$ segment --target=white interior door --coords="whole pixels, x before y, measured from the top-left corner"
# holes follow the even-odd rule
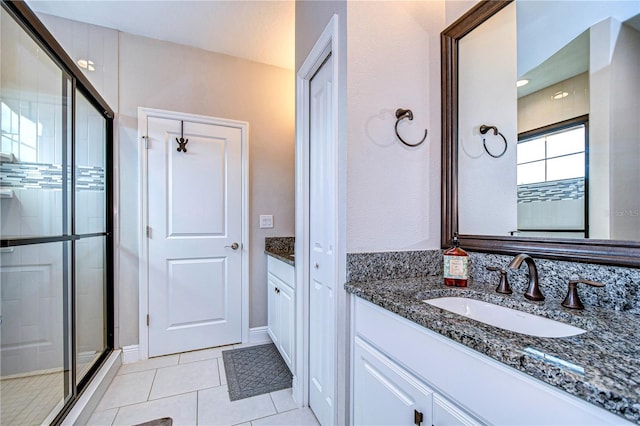
[[[334,237],[336,210],[335,194],[333,190],[335,174],[332,91],[332,60],[330,56],[310,81],[310,131],[309,138],[310,171],[309,250],[310,255],[309,324],[309,404],[321,425],[333,424],[334,400],[335,346],[335,244]]]
[[[148,268],[149,356],[156,356],[240,342],[242,338],[242,198],[242,138],[241,129],[226,126],[155,117],[147,117],[148,201]],[[187,138],[186,152],[178,151],[178,138]]]

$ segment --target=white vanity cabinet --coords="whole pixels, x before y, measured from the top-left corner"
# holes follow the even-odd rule
[[[481,424],[461,410],[443,396],[438,394],[420,378],[416,376],[360,337],[356,335],[354,351],[353,412],[353,424],[372,426],[400,425],[435,426],[477,425]]]
[[[355,358],[354,369],[354,406],[353,417],[355,425],[408,425],[415,424],[432,425],[432,403],[433,391],[421,381],[360,338],[356,338],[354,354]]]
[[[414,409],[423,413],[423,425],[465,425],[484,424],[507,425],[581,425],[630,424],[622,418],[507,366],[402,317],[357,297],[352,296],[354,343],[353,356],[352,417],[354,425],[377,424],[414,424]]]
[[[295,271],[293,266],[269,256],[268,255],[267,260],[268,311],[268,333],[274,343],[278,349],[289,369],[293,371],[295,324]]]

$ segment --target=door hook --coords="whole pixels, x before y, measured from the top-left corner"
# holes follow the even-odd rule
[[[181,135],[180,139],[176,138],[176,141],[179,145],[177,149],[178,152],[182,152],[186,153],[187,152],[186,145],[188,143],[188,139],[184,139],[184,121],[181,121]]]

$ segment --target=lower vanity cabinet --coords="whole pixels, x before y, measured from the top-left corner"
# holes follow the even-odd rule
[[[267,258],[268,314],[268,333],[290,370],[293,371],[295,324],[295,276],[294,267],[281,261],[268,256]]]
[[[435,392],[433,399],[433,425],[442,426],[453,426],[464,425],[469,426],[481,424],[458,408],[445,398],[436,393]]]
[[[354,380],[353,425],[399,425],[438,426],[475,425],[480,424],[442,396],[436,393],[420,379],[390,359],[384,354],[360,338],[356,336],[354,354]]]
[[[613,425],[631,424],[620,417],[509,367],[389,311],[354,296],[352,320],[354,324],[353,401],[353,423],[357,425],[380,424],[409,425],[416,424],[440,426],[489,424],[502,425]],[[422,423],[413,420],[414,410],[422,414]]]
[[[360,339],[356,337],[355,348],[354,383],[354,404],[353,417],[355,425],[428,425],[432,425],[432,409],[433,391],[423,383],[377,350]]]

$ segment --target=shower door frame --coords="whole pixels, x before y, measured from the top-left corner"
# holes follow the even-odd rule
[[[71,227],[60,235],[48,237],[12,238],[0,240],[0,247],[18,247],[45,243],[70,242],[65,250],[70,260],[65,264],[63,284],[66,297],[63,302],[69,307],[64,321],[65,345],[65,369],[70,368],[70,374],[65,374],[65,379],[70,381],[71,394],[65,396],[65,404],[53,420],[53,424],[60,424],[72,408],[114,348],[114,277],[113,162],[113,130],[114,112],[67,53],[23,0],[17,1],[2,1],[2,7],[44,51],[62,71],[63,75],[71,84],[71,129],[67,128],[66,119],[62,124],[65,129],[62,134],[70,134],[70,153],[75,152],[76,140],[75,133],[76,117],[76,92],[81,93],[102,116],[105,122],[105,232],[79,235],[75,233],[75,189],[72,184],[62,188],[71,199],[69,211],[62,218],[66,221],[70,219]],[[75,289],[76,265],[73,242],[90,237],[104,237],[105,249],[104,255],[105,281],[105,332],[106,344],[103,352],[79,382],[75,379],[77,375],[76,356],[76,310]],[[75,183],[75,155],[71,154],[71,158],[67,165],[71,171],[71,184]],[[70,388],[65,385],[65,391]]]

